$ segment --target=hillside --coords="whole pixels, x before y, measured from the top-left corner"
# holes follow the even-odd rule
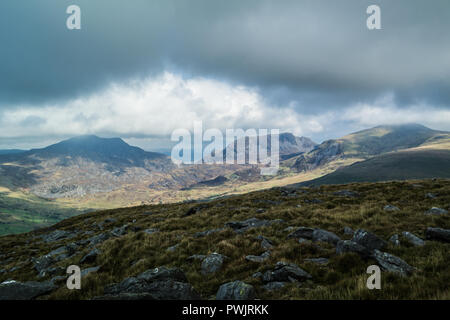
[[[441,179],[404,182],[365,183],[336,186],[276,188],[207,202],[154,205],[94,212],[67,219],[51,227],[24,234],[0,237],[0,282],[13,279],[17,282],[0,285],[0,298],[20,295],[15,288],[23,288],[22,295],[31,285],[26,281],[39,281],[27,298],[58,299],[214,299],[221,285],[237,280],[242,297],[264,299],[450,299],[449,234],[434,228],[449,229],[450,181]],[[81,291],[65,289],[65,269],[71,264],[80,265],[83,274]],[[382,266],[382,290],[367,290],[365,286],[367,276],[366,267],[373,264]],[[428,211],[433,207],[444,208],[440,210]]]
[[[307,171],[326,164],[336,159],[349,158],[362,158],[367,159],[384,153],[396,151],[404,149],[408,149],[431,143],[438,144],[449,139],[450,133],[430,129],[418,124],[407,124],[405,125],[399,125],[379,126],[350,134],[339,139],[328,140],[317,146],[309,153],[296,157],[291,166],[298,171]]]
[[[344,184],[354,182],[370,182],[400,180],[422,179],[429,178],[450,178],[450,150],[416,149],[418,150],[412,150],[390,153],[368,159],[339,169],[322,177],[302,183],[306,185],[335,184]]]

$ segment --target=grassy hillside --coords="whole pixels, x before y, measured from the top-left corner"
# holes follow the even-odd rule
[[[409,231],[424,239],[426,227],[450,228],[449,215],[424,215],[425,211],[433,207],[450,208],[450,180],[352,184],[344,186],[323,186],[316,188],[278,188],[199,203],[185,203],[145,206],[88,213],[65,220],[52,227],[25,234],[0,237],[0,252],[4,255],[0,262],[0,269],[11,270],[0,275],[0,282],[10,278],[20,281],[34,280],[43,281],[50,277],[38,278],[31,259],[40,257],[65,244],[78,243],[77,250],[72,256],[53,265],[62,268],[62,276],[67,265],[80,264],[80,259],[92,249],[83,244],[85,239],[105,234],[127,225],[125,233],[105,240],[96,246],[101,251],[95,261],[81,265],[83,269],[96,266],[101,268],[82,279],[82,290],[68,291],[62,283],[58,289],[42,299],[89,299],[103,294],[104,287],[158,266],[179,267],[184,271],[188,281],[204,299],[212,299],[221,284],[239,279],[254,286],[257,298],[266,299],[450,299],[450,260],[448,243],[428,241],[421,248],[402,243],[399,247],[390,244],[383,250],[401,258],[417,270],[411,275],[403,277],[387,272],[382,272],[382,290],[368,290],[365,285],[367,278],[366,267],[375,263],[372,259],[365,260],[352,252],[337,256],[335,247],[328,243],[307,241],[302,243],[286,237],[292,231],[285,228],[301,226],[326,229],[345,239],[352,237],[343,233],[343,227],[363,228],[386,240],[394,234]],[[265,290],[260,279],[252,276],[256,273],[271,270],[278,261],[294,263],[312,275],[312,279],[298,284],[289,283],[279,290]],[[228,256],[219,272],[209,275],[200,274],[201,262],[187,260],[192,255],[205,255],[215,252]],[[242,221],[250,218],[271,220],[280,219],[284,221],[238,233],[223,224],[232,221]],[[244,256],[261,254],[265,251],[257,238],[260,234],[273,242],[270,258],[261,263],[247,261]],[[41,239],[56,230],[62,230],[76,234],[73,238],[47,243]],[[329,258],[328,264],[322,265],[306,261],[307,258]],[[197,237],[195,233],[219,228],[224,228],[203,237]],[[398,206],[398,211],[386,211],[382,208],[388,204]],[[151,234],[144,232],[149,228],[160,230]],[[352,192],[335,193],[344,189]],[[427,197],[427,193],[433,193],[434,197]]]
[[[331,173],[319,178],[303,183],[307,185],[334,184],[342,184],[354,182],[369,182],[399,180],[433,178],[437,177],[444,178],[450,178],[450,150],[417,149],[386,154],[364,161],[358,162],[346,167],[341,168]]]

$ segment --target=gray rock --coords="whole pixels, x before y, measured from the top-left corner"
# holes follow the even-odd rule
[[[256,237],[256,239],[261,241],[261,244],[262,248],[268,250],[272,248],[273,246],[273,242],[269,239],[261,235],[260,235]]]
[[[346,235],[352,235],[354,234],[354,230],[351,228],[347,226],[345,228],[344,226],[343,233]]]
[[[261,272],[257,272],[253,274],[252,277],[254,278],[258,278],[258,279],[263,277],[263,274]]]
[[[335,245],[339,241],[341,240],[337,235],[331,232],[321,229],[315,229],[313,232],[312,236],[312,240],[314,241],[318,241],[330,243]]]
[[[52,282],[27,282],[23,283],[14,281],[7,281],[0,284],[0,300],[31,300],[43,295],[47,294],[57,288]]]
[[[255,298],[255,290],[253,286],[248,284],[241,281],[235,281],[233,282],[226,283],[220,286],[216,295],[216,300],[250,300]]]
[[[153,234],[159,232],[159,229],[153,228],[147,228],[149,229],[145,229],[144,232],[148,234]]]
[[[450,242],[450,229],[435,228],[429,227],[428,227],[426,231],[426,239],[439,241],[446,242]]]
[[[432,207],[432,208],[424,213],[427,215],[444,215],[448,214],[448,211],[444,209],[436,207]]]
[[[246,256],[245,259],[249,261],[254,262],[261,263],[267,260],[270,256],[270,251],[267,251],[265,252],[259,256],[251,255]]]
[[[102,243],[110,238],[110,235],[106,233],[102,233],[100,234],[87,239],[86,242],[89,243],[89,246],[95,246],[101,243]],[[84,244],[82,243],[76,243],[82,245]]]
[[[387,271],[392,272],[404,276],[411,274],[415,269],[411,266],[401,259],[395,256],[388,253],[382,252],[376,249],[374,249],[373,257],[381,267],[383,269]]]
[[[403,232],[402,235],[406,240],[407,241],[411,244],[415,246],[421,246],[425,245],[425,241],[420,238],[417,236],[409,232]]]
[[[359,195],[359,193],[349,190],[341,190],[339,191],[333,193],[333,194],[338,196],[349,197],[358,197]]]
[[[178,247],[180,244],[176,244],[172,246],[167,248],[166,251],[169,252],[175,252],[175,251]]]
[[[128,225],[124,225],[121,227],[114,228],[111,232],[111,236],[112,235],[116,237],[120,237],[126,234],[127,233]]]
[[[389,242],[393,244],[395,246],[399,246],[400,244],[399,235],[397,234],[392,235],[389,239]]]
[[[255,218],[251,218],[244,221],[233,222],[229,222],[225,224],[226,227],[230,227],[231,228],[237,233],[243,233],[249,229],[254,228],[262,227],[265,226],[269,226],[275,223],[283,223],[284,221],[279,219],[275,220],[262,220]]]
[[[438,194],[432,193],[427,193],[425,197],[430,199],[434,199],[434,198],[438,197]]]
[[[159,267],[157,268],[148,270],[136,277],[127,278],[120,283],[107,286],[104,291],[105,297],[110,298],[115,300],[124,298],[128,295],[131,300],[141,299],[162,300],[197,300],[201,298],[195,291],[190,284],[186,283],[186,278],[184,274],[180,269],[174,268]]]
[[[371,253],[367,248],[351,240],[342,240],[337,243],[336,248],[336,253],[339,254],[343,254],[348,252],[352,252],[357,254],[364,258],[366,258],[370,257]]]
[[[285,286],[285,282],[273,281],[274,282],[269,282],[266,284],[262,286],[262,288],[269,291],[278,290],[284,287]]]
[[[305,262],[309,262],[321,265],[325,265],[329,263],[329,259],[325,258],[311,258],[309,259],[305,259]]]
[[[352,239],[352,241],[353,241],[365,247],[371,251],[377,249],[379,250],[383,248],[387,245],[386,241],[383,240],[374,234],[365,230],[361,229],[358,229],[355,233]]]
[[[387,205],[383,207],[384,211],[399,211],[400,209],[398,207],[391,205]]]
[[[63,274],[65,273],[65,269],[61,267],[52,267],[44,269],[40,272],[39,273],[38,277],[41,278],[48,276],[54,276],[59,274]]]
[[[81,270],[81,277],[84,277],[91,273],[97,272],[100,268],[100,266],[98,266],[94,267],[88,268]]]
[[[201,269],[201,273],[204,275],[210,274],[219,271],[222,266],[223,262],[224,262],[225,256],[222,255],[217,253],[213,253],[209,255],[202,261]]]
[[[263,281],[267,283],[276,281],[277,282],[285,282],[302,281],[312,279],[311,275],[296,265],[282,262],[278,262],[275,267],[273,271],[266,271],[263,276]]]
[[[214,233],[216,233],[224,230],[226,228],[219,228],[215,229],[207,230],[204,231],[195,233],[194,235],[196,238],[203,237],[210,235]]]
[[[313,228],[305,227],[300,227],[298,228],[287,236],[288,239],[295,238],[299,238],[312,239],[314,230]]]
[[[101,252],[99,249],[94,249],[91,251],[83,257],[82,258],[80,261],[80,264],[87,264],[95,262],[99,254],[100,256]]]
[[[76,236],[76,233],[62,230],[55,230],[55,231],[49,234],[46,234],[41,236],[44,241],[48,243],[53,242],[55,242],[64,239],[72,238]]]
[[[46,269],[48,269],[52,264],[56,263],[56,260],[50,255],[45,255],[38,258],[32,258],[31,261],[33,262],[34,266],[35,269],[40,273]]]

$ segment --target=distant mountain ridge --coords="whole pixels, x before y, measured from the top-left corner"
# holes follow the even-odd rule
[[[421,146],[428,141],[439,139],[446,139],[450,136],[449,132],[433,130],[418,124],[405,124],[403,125],[391,125],[379,126],[350,134],[339,139],[328,140],[315,147],[311,152],[299,156],[293,164],[293,166],[298,172],[311,170],[330,162],[338,158],[363,158],[367,159],[374,156],[389,152]]]

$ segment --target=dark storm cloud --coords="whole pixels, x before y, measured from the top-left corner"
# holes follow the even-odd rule
[[[422,1],[401,0],[297,1],[206,1],[82,0],[75,1],[33,0],[28,1],[2,0],[0,4],[0,102],[3,107],[25,104],[38,104],[79,96],[98,90],[112,81],[119,82],[128,78],[156,74],[164,70],[176,70],[186,75],[207,76],[235,83],[259,87],[267,99],[276,102],[295,100],[303,111],[320,110],[373,99],[382,92],[394,92],[400,105],[418,101],[427,101],[444,107],[450,104],[449,90],[450,68],[450,4],[448,0]],[[382,30],[370,31],[365,27],[366,9],[369,4],[379,4],[382,10]],[[75,3],[82,8],[82,30],[70,31],[65,28],[67,6]]]

